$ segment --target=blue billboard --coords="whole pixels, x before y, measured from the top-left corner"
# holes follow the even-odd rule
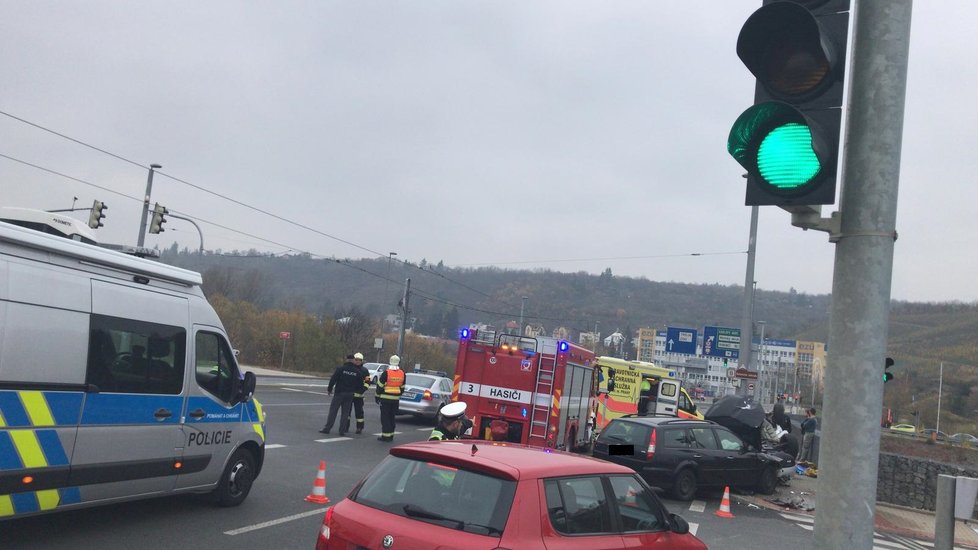
[[[676,353],[692,355],[696,355],[697,339],[698,332],[696,329],[688,328],[667,327],[665,349],[666,353]]]
[[[739,359],[740,335],[740,329],[711,326],[705,326],[703,332],[703,355],[726,358]]]

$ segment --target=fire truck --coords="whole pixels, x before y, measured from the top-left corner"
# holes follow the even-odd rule
[[[594,353],[589,350],[561,339],[483,332],[467,328],[461,330],[453,387],[452,400],[466,402],[467,414],[473,421],[472,438],[505,441],[555,449],[576,450],[585,449],[590,441],[590,423],[597,384]]]

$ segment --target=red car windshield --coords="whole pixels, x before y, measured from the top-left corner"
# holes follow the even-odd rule
[[[437,463],[389,456],[374,471],[349,499],[359,504],[417,520],[473,533],[497,537],[501,535],[512,506],[516,482]]]

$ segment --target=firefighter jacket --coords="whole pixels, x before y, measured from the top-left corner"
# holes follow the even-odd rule
[[[399,369],[392,369],[388,368],[378,379],[377,388],[377,394],[379,398],[386,399],[399,400],[400,396],[405,380],[405,376],[403,371]]]

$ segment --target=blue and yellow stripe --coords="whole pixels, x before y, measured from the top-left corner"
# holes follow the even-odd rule
[[[34,390],[0,391],[0,474],[20,470],[42,470],[52,468],[63,468],[69,466],[69,458],[56,430],[57,425],[74,426],[78,423],[83,397],[80,392],[50,392]],[[76,487],[0,494],[0,517],[49,510],[61,505],[80,502],[80,490]]]

